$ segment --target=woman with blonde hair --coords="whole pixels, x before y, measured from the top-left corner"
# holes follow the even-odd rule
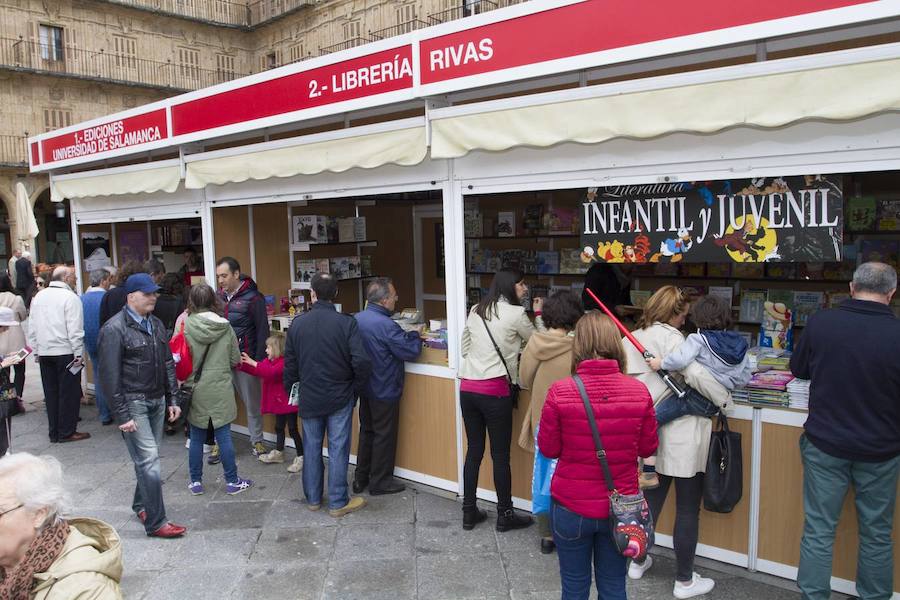
[[[659,478],[659,486],[644,492],[655,520],[660,514],[670,487],[674,483],[676,498],[676,513],[673,540],[676,557],[676,578],[672,594],[677,598],[689,598],[708,593],[716,585],[712,579],[702,577],[693,570],[699,527],[699,515],[703,489],[703,480],[711,434],[711,418],[688,415],[673,421],[660,430],[655,470]],[[684,325],[690,306],[689,300],[678,287],[670,285],[658,289],[648,301],[633,336],[655,357],[666,357],[685,340],[680,328]],[[725,407],[730,400],[730,393],[705,369],[694,361],[681,371],[672,374],[719,407]],[[627,340],[624,345],[627,362],[627,373],[646,385],[656,405],[673,394],[637,350]],[[640,579],[653,562],[649,555],[643,563],[631,562],[628,574],[631,579]]]
[[[575,376],[558,381],[551,386],[542,411],[538,436],[538,446],[547,457],[559,459],[551,484],[551,526],[559,560],[563,600],[588,600],[593,569],[599,598],[606,600],[625,600],[626,562],[613,540],[608,521],[610,507],[606,481],[596,451],[586,408],[575,379],[581,379],[592,409],[591,417],[596,422],[616,489],[625,496],[638,493],[638,477],[634,467],[638,458],[649,456],[657,449],[656,420],[649,391],[643,383],[625,375],[625,354],[617,328],[608,316],[592,311],[581,318],[576,325],[572,354],[572,366]]]

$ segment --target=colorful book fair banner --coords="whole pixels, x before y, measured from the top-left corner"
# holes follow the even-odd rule
[[[581,207],[582,262],[636,263],[685,262],[742,263],[842,261],[843,197],[840,175],[807,175],[792,177],[763,177],[750,179],[695,182],[674,182],[589,188]]]

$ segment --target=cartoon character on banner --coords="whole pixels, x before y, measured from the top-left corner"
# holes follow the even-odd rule
[[[681,261],[686,253],[690,251],[693,246],[693,240],[689,231],[685,228],[680,228],[677,233],[676,237],[663,240],[660,244],[659,252],[652,255],[648,262],[658,263],[663,258],[668,258],[670,262],[677,262]]]
[[[776,230],[770,228],[768,222],[765,218],[761,218],[758,226],[756,226],[752,215],[744,215],[735,219],[736,229],[730,223],[722,236],[714,234],[713,241],[718,247],[724,247],[730,257],[736,262],[763,262],[779,259]]]
[[[759,343],[760,347],[767,347],[784,350],[791,350],[793,338],[792,323],[792,311],[784,303],[767,301],[764,304],[764,312]]]
[[[581,262],[586,263],[596,262],[613,263],[646,263],[649,250],[649,239],[644,233],[638,233],[632,242],[627,244],[617,240],[599,243],[596,250],[589,246],[585,247],[581,254]]]

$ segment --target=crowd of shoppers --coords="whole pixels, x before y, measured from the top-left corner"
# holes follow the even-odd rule
[[[194,368],[180,391],[189,390],[189,491],[203,495],[203,446],[214,439],[229,495],[250,490],[254,483],[239,476],[230,427],[237,415],[236,392],[246,407],[253,454],[263,463],[283,463],[288,434],[298,452],[288,471],[301,472],[307,508],[339,517],[365,507],[364,489],[372,495],[402,492],[405,486],[393,478],[405,362],[417,358],[421,345],[417,331],[404,332],[392,318],[399,297],[391,279],[375,278],[366,287],[367,306],[353,318],[336,311],[337,279],[317,273],[311,281],[312,309],[294,320],[286,336],[269,332],[263,297],[235,259],[226,256],[217,262],[218,292],[204,283],[191,286],[184,311],[181,273],[168,276],[156,261],[125,266],[114,288],[108,271],[96,271],[80,303],[74,291],[74,270],[63,267],[54,270],[48,290],[36,295],[30,309],[41,325],[29,329],[29,340],[40,362],[52,442],[76,441],[88,436],[76,431],[82,344],[98,370],[100,419],[115,419],[135,466],[137,483],[132,507],[151,537],[179,537],[187,530],[168,521],[162,495],[159,454],[164,422],[178,419],[181,399],[168,340],[183,326]],[[644,489],[652,520],[660,516],[671,488],[675,494],[674,546],[676,563],[673,597],[690,598],[709,593],[716,583],[694,571],[712,415],[729,407],[732,388],[747,381],[746,345],[730,329],[730,308],[712,297],[693,302],[676,286],[662,286],[647,301],[633,335],[655,358],[650,360],[625,341],[611,318],[584,307],[575,293],[564,291],[530,301],[523,272],[505,267],[495,274],[489,291],[469,312],[460,342],[460,406],[468,445],[463,472],[463,529],[472,530],[488,516],[476,503],[479,470],[489,438],[497,502],[496,531],[527,528],[534,520],[513,510],[510,450],[519,387],[531,392],[517,443],[540,460],[554,461],[550,509],[537,518],[542,553],[557,552],[564,600],[588,598],[593,578],[600,598],[625,598],[625,578],[640,579],[653,563],[651,555],[627,562],[611,538],[607,489],[588,419],[596,421],[616,490],[627,495],[639,492],[639,475],[657,478]],[[851,301],[812,316],[790,364],[796,376],[811,380],[809,419],[799,445],[804,465],[804,528],[798,584],[807,599],[828,598],[835,527],[848,489],[854,487],[860,526],[858,590],[867,599],[891,594],[890,539],[900,461],[900,370],[891,352],[900,340],[900,326],[888,307],[897,287],[896,269],[880,263],[864,263],[854,273]],[[100,525],[62,521],[63,504],[48,505],[43,512],[29,503],[20,518],[1,524],[0,566],[17,576],[0,580],[0,585],[33,585],[33,574],[56,566],[50,559],[66,557],[67,537],[115,560],[117,541]],[[29,488],[19,473],[26,463],[42,473],[41,483],[52,487],[57,465],[27,456],[22,463],[0,460],[0,508],[12,514]],[[19,347],[25,305],[9,279],[0,277],[0,348],[6,356]],[[351,486],[347,480],[353,410],[360,399],[360,438],[356,474]],[[276,414],[276,447],[270,451],[263,443],[261,414]],[[678,399],[655,371],[666,367],[689,392]],[[116,594],[118,577],[114,567],[90,581]],[[28,549],[38,542],[52,548],[41,564],[28,564]],[[329,451],[327,495],[322,450],[327,435]],[[682,331],[689,316],[699,330],[686,338]],[[33,532],[16,530],[32,518]],[[11,269],[28,259],[23,252]],[[836,357],[835,347],[849,348]]]

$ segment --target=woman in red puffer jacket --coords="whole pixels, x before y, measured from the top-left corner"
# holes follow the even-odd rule
[[[563,600],[587,599],[590,591],[592,561],[599,595],[604,600],[625,600],[626,560],[616,549],[608,527],[609,501],[603,473],[597,458],[590,427],[583,402],[573,379],[566,378],[551,385],[541,416],[537,443],[546,457],[559,459],[551,484],[551,524],[559,558]],[[658,445],[655,414],[650,394],[644,384],[623,374],[625,356],[618,330],[609,318],[597,312],[589,312],[576,324],[573,348],[573,371],[584,381],[617,490],[623,494],[636,494],[638,490],[637,458],[653,455]]]

